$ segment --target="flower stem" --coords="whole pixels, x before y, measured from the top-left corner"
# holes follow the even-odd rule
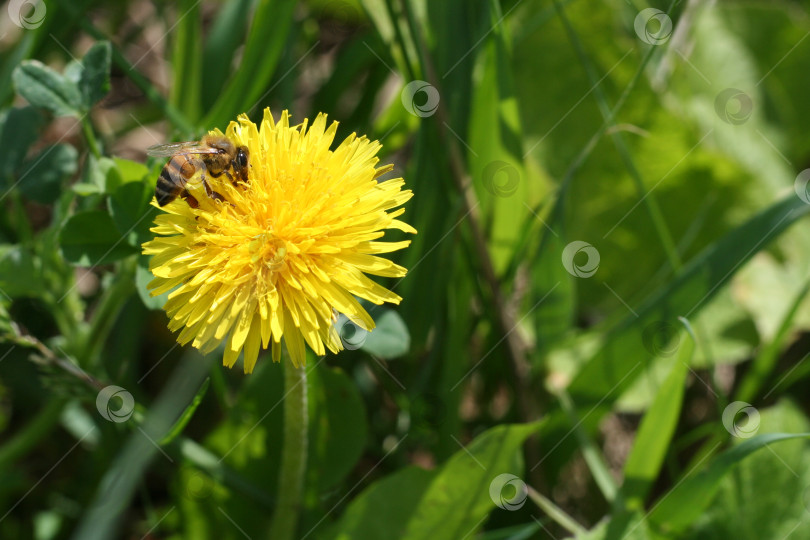
[[[285,400],[284,407],[284,431],[276,509],[273,518],[269,537],[275,540],[291,540],[294,536],[300,513],[306,467],[308,443],[307,439],[308,415],[306,371],[304,367],[295,367],[288,358],[283,358]]]

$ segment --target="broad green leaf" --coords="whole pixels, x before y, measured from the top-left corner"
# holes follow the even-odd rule
[[[384,359],[390,359],[404,356],[408,352],[410,345],[410,335],[406,326],[400,315],[391,308],[371,309],[370,314],[374,319],[376,326],[371,332],[367,334],[361,348],[365,352]]]
[[[10,297],[38,296],[45,292],[45,285],[39,265],[35,260],[34,254],[21,246],[2,245],[0,249],[0,292],[0,300],[4,300]]]
[[[114,157],[113,160],[120,175],[120,179],[122,183],[137,182],[144,182],[151,173],[150,169],[142,163],[121,158]],[[113,188],[117,188],[117,186],[112,186]]]
[[[810,439],[810,433],[768,433],[750,438],[717,456],[702,470],[695,473],[687,472],[687,476],[670,491],[662,496],[659,503],[655,505],[649,515],[649,520],[663,531],[672,532],[682,531],[697,520],[709,505],[717,492],[724,477],[733,467],[753,453],[774,443],[794,439]]]
[[[0,163],[0,177],[4,180],[18,172],[23,163],[29,148],[37,139],[43,123],[42,115],[34,107],[10,108],[0,114],[0,145],[4,150],[4,156]]]
[[[490,494],[492,483],[499,475],[508,474],[518,477],[523,472],[522,445],[526,438],[537,431],[539,423],[521,425],[502,425],[489,429],[464,448],[459,450],[441,469],[412,514],[405,533],[401,538],[411,540],[430,538],[437,540],[456,540],[472,533],[481,525],[483,518],[497,506]],[[513,495],[500,494],[509,497]]]
[[[127,243],[127,239],[119,233],[113,220],[107,212],[94,210],[81,212],[71,216],[60,231],[59,240],[62,254],[67,261],[74,265],[90,267],[102,264],[107,264],[138,252],[138,249]]]
[[[108,207],[113,221],[118,232],[125,237],[128,243],[137,247],[150,238],[150,230],[158,210],[150,204],[153,197],[153,188],[145,183],[137,182],[129,182],[120,185],[108,199]]]
[[[308,378],[309,393],[308,397],[310,424],[309,437],[310,441],[308,463],[309,479],[306,485],[314,487],[317,494],[322,493],[334,486],[348,474],[361,456],[366,444],[367,432],[365,410],[362,399],[353,381],[340,369],[332,369],[324,367],[310,371]]]
[[[409,519],[433,480],[437,476],[437,471],[429,471],[414,467],[408,467],[377,481],[354,498],[333,529],[324,536],[322,540],[375,540],[383,538],[392,539],[402,538]]]
[[[154,275],[148,270],[148,257],[140,257],[138,265],[136,269],[136,288],[139,296],[145,307],[151,310],[161,310],[168,299],[169,292],[167,292],[155,297],[151,296],[150,292],[146,286],[154,279]]]
[[[17,92],[33,106],[49,110],[56,116],[69,116],[80,117],[83,112],[82,96],[78,86],[74,82],[37,60],[24,60],[14,71],[12,76]]]
[[[78,84],[80,89],[85,110],[89,110],[93,105],[104,97],[110,91],[111,45],[106,40],[94,44],[87,52],[81,60],[82,69]]]
[[[46,148],[25,163],[20,174],[18,186],[23,195],[29,199],[44,204],[53,203],[61,194],[64,180],[74,174],[77,169],[78,152],[73,146],[60,143]]]

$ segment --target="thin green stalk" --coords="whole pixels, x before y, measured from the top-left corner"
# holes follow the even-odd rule
[[[275,540],[291,540],[295,534],[301,508],[307,457],[307,418],[307,383],[306,370],[302,367],[295,367],[288,358],[283,358],[285,395],[284,412],[284,431],[277,499],[278,501],[272,520],[269,537]]]
[[[567,531],[577,536],[584,535],[588,532],[586,529],[578,523],[570,516],[550,500],[531,487],[528,487],[528,496],[546,515]]]
[[[89,118],[86,114],[81,122],[82,130],[87,144],[93,155],[98,159],[102,157],[101,151],[92,126],[90,122]]]

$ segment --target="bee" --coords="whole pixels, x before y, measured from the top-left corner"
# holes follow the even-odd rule
[[[208,196],[215,200],[225,200],[222,195],[211,189],[206,179],[206,174],[216,179],[224,174],[234,186],[238,186],[240,182],[244,184],[248,183],[248,173],[249,153],[246,146],[238,146],[224,136],[206,135],[201,140],[157,145],[149,147],[146,153],[151,156],[171,158],[162,170],[156,184],[155,195],[159,205],[164,206],[178,197],[185,199],[192,208],[197,208],[199,204],[186,188],[186,184],[195,174],[200,173],[202,183]]]

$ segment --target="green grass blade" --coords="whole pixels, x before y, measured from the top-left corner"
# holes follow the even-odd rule
[[[233,60],[237,49],[241,43],[247,26],[246,16],[250,13],[252,0],[238,0],[223,3],[213,21],[205,39],[202,55],[205,72],[205,83],[202,87],[201,97],[203,110],[207,110],[213,105],[220,94],[231,72]]]
[[[170,431],[174,419],[180,415],[192,399],[199,385],[209,370],[209,363],[194,355],[187,355],[182,365],[175,370],[156,402],[150,409],[142,425],[135,428],[101,480],[93,501],[86,510],[75,531],[73,538],[84,540],[103,539],[114,537],[114,532],[122,512],[126,507],[145,471],[159,451],[155,442],[161,439]]]
[[[590,407],[606,395],[615,397],[632,381],[625,379],[620,383],[627,373],[640,363],[637,353],[643,342],[642,330],[654,321],[669,320],[677,316],[690,317],[701,309],[755,253],[764,248],[798,219],[810,212],[810,206],[797,197],[790,196],[767,208],[708,247],[687,265],[679,277],[662,287],[637,310],[638,317],[628,316],[615,330],[604,337],[599,351],[576,376],[569,387],[569,392],[576,403]]]
[[[621,488],[619,498],[630,511],[641,507],[646,496],[659,474],[677,426],[683,400],[686,379],[696,346],[694,335],[689,330],[684,332],[681,338],[681,345],[675,357],[671,371],[659,389],[652,404],[644,416],[636,435],[633,447],[624,467],[624,482]]]
[[[247,112],[265,96],[287,39],[296,2],[292,0],[261,0],[257,6],[245,45],[243,58],[237,70],[222,92],[219,98],[205,117],[203,124],[207,128],[219,127],[223,128],[240,113]]]
[[[708,247],[687,264],[678,277],[660,288],[637,309],[638,317],[629,315],[611,331],[600,337],[596,354],[588,360],[573,379],[567,390],[579,410],[578,416],[586,418],[584,425],[590,430],[594,429],[600,419],[618,398],[643,371],[642,367],[652,355],[643,349],[645,329],[662,321],[669,321],[678,316],[691,317],[698,313],[711,299],[754,254],[763,249],[797,220],[810,212],[810,206],[797,197],[789,196],[764,210],[733,230]],[[555,414],[550,420],[544,436],[550,440],[563,438],[568,429],[568,422],[563,414]],[[573,449],[565,440],[559,442],[556,458],[549,461],[564,460]]]
[[[178,20],[172,48],[172,81],[170,92],[169,102],[191,121],[195,122],[199,120],[201,104],[201,94],[203,86],[202,73],[202,31],[201,6],[199,0],[184,0],[178,3],[177,10],[181,15]]]

